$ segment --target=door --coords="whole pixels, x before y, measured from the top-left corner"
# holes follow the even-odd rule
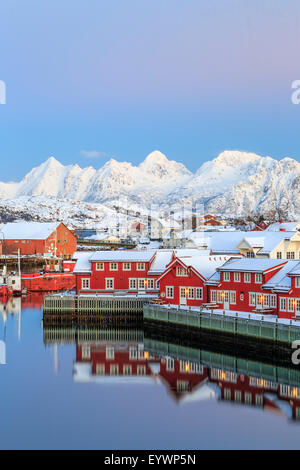
[[[186,305],[187,303],[187,296],[186,289],[184,287],[180,287],[180,305]]]
[[[224,301],[223,306],[224,310],[229,310],[229,291],[225,291],[224,294]]]

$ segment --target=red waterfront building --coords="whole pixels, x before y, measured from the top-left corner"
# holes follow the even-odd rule
[[[230,260],[218,269],[206,283],[209,288],[209,299],[212,304],[218,305],[220,309],[247,312],[259,312],[276,314],[282,318],[293,318],[300,310],[300,283],[297,276],[300,276],[299,261],[266,259],[243,259],[237,260]]]
[[[159,284],[160,296],[161,300],[165,303],[175,305],[180,305],[197,306],[208,302],[208,290],[205,283],[215,272],[217,268],[221,266],[230,257],[222,256],[173,256],[171,263],[167,266],[165,272],[156,280]]]
[[[22,222],[15,222],[3,225],[0,230],[0,253],[4,255],[17,255],[19,250],[21,255],[44,255],[60,257],[66,259],[71,259],[77,247],[77,240],[73,232],[68,229],[63,223]]]

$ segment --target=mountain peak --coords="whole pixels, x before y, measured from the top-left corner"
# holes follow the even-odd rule
[[[169,161],[165,155],[161,152],[157,150],[156,150],[152,152],[147,156],[142,164],[143,166],[148,165],[160,164],[165,164],[169,162]]]
[[[235,150],[225,150],[218,155],[213,161],[218,164],[224,164],[230,166],[245,165],[259,161],[264,158],[254,153]]]

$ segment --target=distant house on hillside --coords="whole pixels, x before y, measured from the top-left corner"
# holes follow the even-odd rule
[[[23,222],[16,222],[3,225],[0,229],[0,253],[6,255],[17,255],[19,249],[21,255],[44,255],[61,257],[65,259],[71,259],[77,247],[77,240],[74,234],[62,223]]]

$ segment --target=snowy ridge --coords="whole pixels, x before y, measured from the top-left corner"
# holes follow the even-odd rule
[[[32,169],[20,182],[0,183],[0,194],[1,204],[16,205],[36,197],[95,204],[116,205],[126,198],[131,207],[139,205],[145,208],[154,203],[176,208],[183,203],[203,203],[206,211],[218,214],[243,216],[252,211],[261,213],[278,208],[285,210],[292,216],[300,216],[300,163],[290,158],[285,158],[279,161],[269,157],[264,157],[251,153],[236,151],[224,151],[216,158],[205,163],[193,174],[181,163],[169,160],[160,151],[153,151],[138,167],[126,162],[119,162],[113,159],[97,170],[93,167],[81,168],[76,164],[65,166],[52,157],[38,167]]]

